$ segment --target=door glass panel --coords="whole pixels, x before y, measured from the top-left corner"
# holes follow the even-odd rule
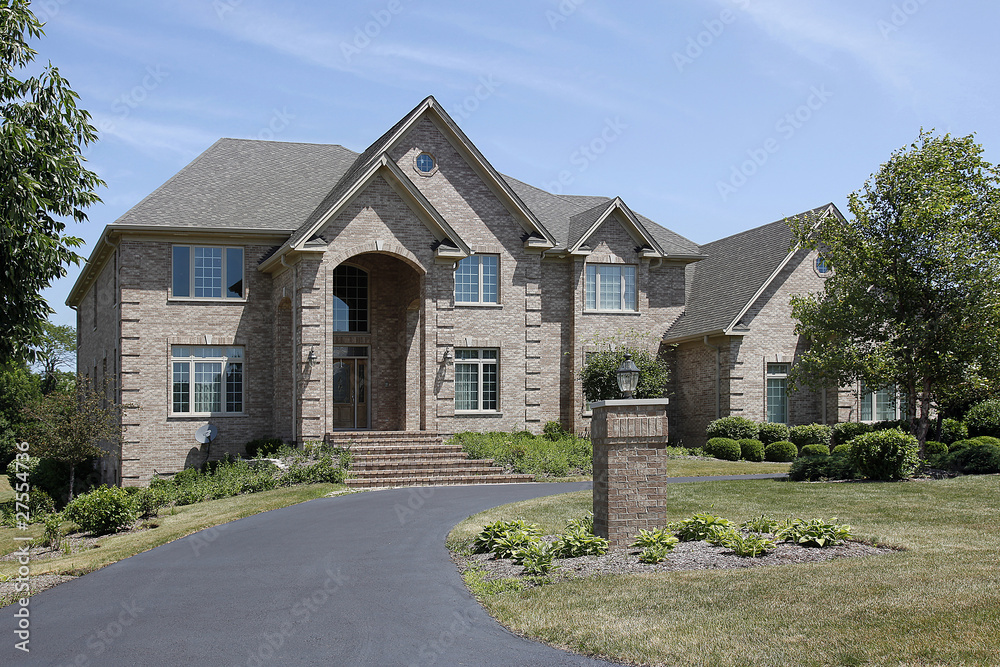
[[[336,361],[333,366],[333,399],[334,403],[351,403],[351,370],[349,361]]]
[[[357,403],[356,408],[356,428],[363,429],[368,428],[368,415],[366,383],[367,367],[365,360],[356,360]]]

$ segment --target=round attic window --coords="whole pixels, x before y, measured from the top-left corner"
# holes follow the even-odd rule
[[[436,165],[434,157],[428,153],[424,152],[419,154],[416,158],[416,168],[421,172],[425,174],[431,173],[434,169]]]

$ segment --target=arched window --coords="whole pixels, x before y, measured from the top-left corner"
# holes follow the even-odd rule
[[[338,332],[368,332],[368,274],[363,269],[347,265],[340,265],[333,272],[333,331]]]

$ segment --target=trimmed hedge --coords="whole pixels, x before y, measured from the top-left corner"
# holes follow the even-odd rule
[[[991,474],[1000,473],[1000,447],[987,442],[981,442],[977,439],[964,441],[972,444],[959,448],[946,458],[949,466],[965,474]]]
[[[711,422],[706,429],[706,433],[709,439],[716,438],[727,438],[736,441],[743,439],[757,439],[759,428],[759,424],[747,418],[738,416],[729,416]]]
[[[792,427],[789,431],[789,436],[788,440],[792,442],[800,449],[805,446],[810,445],[823,445],[827,447],[828,454],[832,435],[832,430],[830,426],[819,424],[811,424]]]
[[[798,450],[795,444],[789,441],[779,441],[767,445],[765,449],[765,460],[773,462],[789,462],[794,460],[797,456]]]
[[[741,458],[748,461],[755,462],[759,462],[763,461],[764,455],[764,445],[760,440],[754,439],[744,439],[737,442],[739,443],[741,452]]]
[[[863,476],[871,479],[888,481],[905,479],[911,476],[918,466],[918,444],[916,438],[897,429],[885,429],[861,435],[852,440],[849,456],[852,466]]]
[[[944,419],[941,424],[940,435],[940,442],[949,445],[954,442],[966,439],[969,437],[968,429],[963,422],[953,419]]]
[[[75,523],[82,529],[96,535],[118,532],[131,526],[138,519],[138,513],[130,493],[123,488],[102,486],[75,498],[65,508],[64,516]]]
[[[849,454],[850,450],[850,444],[841,444],[834,447],[832,451],[832,455],[838,455],[845,456]]]
[[[848,457],[841,455],[808,455],[800,457],[793,462],[789,472],[789,478],[793,481],[808,481],[846,479],[853,479],[857,477]]]
[[[985,436],[1000,438],[1000,400],[988,400],[973,406],[965,416],[965,424],[968,430],[968,435],[972,437]]]
[[[945,460],[949,453],[948,446],[941,442],[933,441],[926,441],[925,446],[925,458],[930,466],[937,467],[945,463]]]
[[[789,437],[789,430],[787,425],[782,423],[760,423],[757,438],[766,446],[778,441],[787,441]]]
[[[718,459],[734,461],[739,460],[741,455],[741,446],[736,440],[729,438],[719,437],[709,439],[704,449],[706,453]]]
[[[799,456],[826,456],[830,455],[830,450],[827,445],[817,444],[807,444],[802,447],[799,453]]]
[[[835,424],[832,428],[832,444],[834,447],[846,444],[859,435],[873,431],[870,424],[862,422],[842,422]]]

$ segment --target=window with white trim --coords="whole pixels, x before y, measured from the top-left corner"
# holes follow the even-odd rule
[[[243,413],[244,401],[243,363],[245,350],[237,346],[173,346],[171,350],[172,402],[171,410],[173,414]]]
[[[473,255],[459,261],[455,274],[455,303],[460,304],[498,304],[498,271],[499,257],[495,255]]]
[[[186,246],[174,245],[172,251],[172,297],[203,299],[240,299],[244,297],[244,253],[242,247],[200,246]]]
[[[896,387],[892,386],[874,391],[862,383],[860,406],[859,421],[865,422],[886,421],[892,421],[905,418],[907,412],[905,400],[899,396]]]
[[[587,264],[585,281],[586,309],[601,311],[637,311],[636,269],[634,265],[611,264]]]
[[[788,400],[787,391],[788,385],[787,377],[790,365],[786,363],[768,363],[766,367],[766,405],[767,421],[771,423],[788,423]]]
[[[494,348],[479,349],[455,348],[455,412],[494,412],[499,410],[498,393],[498,350]]]

